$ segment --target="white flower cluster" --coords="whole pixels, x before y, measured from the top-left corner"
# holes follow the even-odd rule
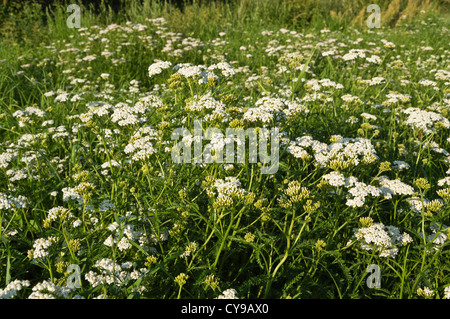
[[[224,78],[228,78],[236,74],[236,71],[233,66],[226,62],[219,62],[219,63],[211,65],[208,68],[204,65],[194,65],[191,63],[180,63],[175,65],[172,69],[185,78],[190,79],[197,79],[199,84],[204,84],[209,83],[210,80],[218,80],[219,78],[213,71],[218,69]],[[151,77],[162,72],[162,70],[166,69],[172,66],[171,62],[166,62],[160,61],[152,64],[148,69],[150,78]]]
[[[193,78],[201,76],[202,72],[203,72],[207,69],[206,66],[202,65],[197,66],[190,63],[182,63],[175,65],[172,69],[178,72],[175,72],[187,78]]]
[[[415,196],[407,199],[406,200],[409,205],[410,209],[414,212],[419,214],[422,213],[422,209],[426,209],[426,207],[432,202],[424,197],[423,200],[420,198]]]
[[[53,133],[52,136],[53,139],[56,139],[69,136],[69,132],[67,132],[67,130],[65,126],[61,125],[62,126],[54,127],[50,127],[48,130],[49,133]]]
[[[211,141],[205,146],[203,154],[204,163],[211,163],[221,161],[223,161],[223,156],[225,145],[234,141],[231,137],[226,138],[222,132],[214,132],[211,134],[206,134],[206,138]],[[236,140],[239,146],[239,139],[236,138]]]
[[[416,292],[418,296],[426,298],[432,298],[435,294],[435,292],[431,289],[430,288],[425,286],[424,288],[419,287]]]
[[[141,238],[143,234],[139,231],[135,231],[133,224],[128,224],[120,225],[116,222],[112,222],[107,228],[113,233],[104,241],[104,245],[111,247],[115,244],[119,250],[122,251],[126,250],[132,247],[132,245],[130,242]]]
[[[32,115],[34,115],[37,117],[41,118],[45,116],[46,112],[38,108],[34,107],[27,107],[23,110],[18,110],[13,113],[13,117],[17,118],[19,122],[19,127],[24,127],[26,123],[30,120]]]
[[[16,144],[16,146],[21,147],[26,147],[34,145],[36,145],[46,138],[46,137],[45,133],[39,133],[35,134],[25,134],[21,135]],[[28,157],[31,153],[32,154],[36,157],[41,157],[39,156],[41,155],[34,151],[27,151],[26,153]],[[22,160],[21,158],[22,163],[27,161],[23,159],[25,155],[22,155]],[[43,153],[45,154],[45,150]],[[13,146],[12,144],[11,147]]]
[[[375,55],[371,55],[371,57],[366,57],[366,61],[370,62],[371,63],[377,64],[377,65],[381,64],[382,60],[379,56]]]
[[[300,114],[306,114],[310,112],[307,108],[296,101],[293,101],[281,98],[269,97],[263,97],[256,101],[254,108],[250,108],[244,113],[243,118],[250,122],[255,122],[259,121],[265,123],[269,123],[273,120],[279,120],[287,117],[291,117]]]
[[[22,288],[30,286],[30,282],[27,280],[18,280],[16,279],[8,284],[4,289],[0,289],[0,299],[10,299],[16,296],[19,291],[23,289]]]
[[[297,158],[308,159],[312,158],[312,156],[308,153],[309,152],[305,149],[310,147],[314,150],[312,151],[317,150],[321,148],[326,144],[320,142],[313,139],[312,136],[301,136],[303,137],[298,137],[294,140],[289,141],[288,148],[287,146],[287,151],[295,157]]]
[[[182,258],[187,259],[191,254],[197,250],[198,246],[199,245],[195,242],[192,242],[187,245],[184,252],[179,256]]]
[[[384,106],[388,106],[399,103],[399,102],[404,103],[410,102],[411,100],[411,95],[398,93],[399,92],[391,92],[386,95],[387,99],[382,103]]]
[[[173,70],[177,71],[176,73],[181,75],[186,78],[198,79],[198,84],[207,84],[211,80],[217,80],[220,78],[212,71],[219,70],[223,76],[227,78],[232,76],[236,74],[236,70],[227,62],[219,62],[219,63],[211,65],[209,67],[202,65],[194,65],[190,63],[181,63],[174,66]]]
[[[365,50],[361,49],[351,49],[348,53],[343,56],[342,59],[345,61],[352,61],[358,58],[364,58],[366,57]]]
[[[158,151],[153,147],[153,143],[151,142],[156,140],[158,136],[158,132],[149,126],[146,126],[137,130],[131,138],[128,144],[125,146],[124,151],[127,154],[132,154],[132,161],[143,161],[147,159],[152,155]]]
[[[434,131],[432,126],[439,121],[445,128],[450,128],[450,121],[446,118],[439,114],[434,112],[422,110],[415,107],[411,107],[405,110],[401,111],[409,116],[404,123],[408,125],[422,130],[424,134],[430,134]]]
[[[390,199],[394,195],[412,195],[414,191],[414,188],[398,180],[390,180],[385,176],[381,176],[379,179],[380,187],[366,184],[362,182],[359,182],[357,178],[352,176],[347,178],[341,173],[337,171],[333,171],[329,173],[322,176],[322,177],[330,186],[339,187],[343,186],[348,188],[348,192],[346,205],[352,207],[362,207],[365,202],[365,198],[370,195],[376,197],[383,195],[385,199]]]
[[[28,252],[32,257],[34,259],[44,259],[47,255],[48,257],[48,249],[53,243],[57,241],[56,237],[48,237],[47,239],[43,238],[39,238],[34,241],[33,245],[33,249]]]
[[[171,67],[172,63],[168,61],[158,61],[149,66],[148,71],[149,77],[151,77],[157,74],[159,74],[165,69],[169,69],[167,68]]]
[[[143,161],[147,159],[156,152],[156,149],[154,149],[153,145],[150,141],[154,139],[150,136],[144,136],[142,137],[137,139],[130,143],[126,146],[124,151],[126,154],[133,153],[132,158],[135,161]]]
[[[346,205],[352,207],[361,207],[363,206],[365,202],[365,198],[369,195],[376,197],[381,195],[382,194],[381,190],[377,187],[372,185],[368,185],[362,182],[355,182],[353,186],[348,189],[349,194],[353,196],[353,199],[349,196],[347,196],[347,200]]]
[[[109,170],[107,169],[112,169],[112,167],[121,167],[121,164],[116,161],[117,160],[111,159],[110,163],[109,161],[108,161],[102,164],[101,167],[103,170],[101,171],[102,175],[107,175],[109,174]]]
[[[226,62],[220,62],[216,64],[214,64],[208,67],[208,70],[212,71],[213,70],[218,69],[221,71],[222,75],[228,78],[236,74],[236,72],[235,68],[228,63]]]
[[[373,78],[366,80],[360,80],[359,82],[363,84],[368,84],[366,85],[372,86],[379,85],[385,83],[385,78],[381,77],[373,77]]]
[[[231,288],[229,289],[225,289],[227,290],[223,291],[221,295],[214,299],[240,299],[237,296],[237,291],[235,289]]]
[[[128,105],[124,103],[119,103],[114,106],[113,110],[113,114],[111,114],[111,121],[118,124],[118,125],[123,126],[139,124],[146,122],[146,117],[144,116],[148,108],[145,107],[143,103],[138,103],[133,107]]]
[[[389,199],[392,198],[392,195],[412,195],[414,192],[414,188],[411,186],[397,179],[393,180],[391,180],[385,176],[380,176],[379,178],[380,186],[381,184],[380,190],[381,190],[383,194],[385,199]]]
[[[345,176],[341,173],[337,171],[334,171],[322,176],[322,178],[327,181],[329,185],[336,187],[338,187],[342,186],[346,184],[346,180]]]
[[[50,222],[54,221],[58,219],[63,220],[61,221],[66,221],[75,217],[68,209],[61,206],[57,206],[59,207],[54,207],[49,210],[47,216],[46,220]]]
[[[148,240],[146,232],[136,229],[135,225],[131,224],[127,224],[127,221],[135,217],[131,211],[127,211],[125,216],[118,217],[118,222],[114,222],[109,225],[108,228],[112,233],[112,236],[104,242],[107,244],[109,240],[111,244],[107,246],[111,246],[112,242],[117,243],[117,239],[121,236],[126,239],[121,243],[125,245],[121,249],[127,249],[131,247],[129,241],[137,241],[141,247],[146,251],[149,247],[145,246],[148,241],[155,243],[159,242],[158,241],[153,233]],[[160,241],[167,240],[167,235],[165,231],[163,231],[160,236]],[[139,217],[138,220],[142,220]]]
[[[425,79],[423,79],[418,82],[418,83],[423,86],[435,86],[438,84],[434,81],[429,80]]]
[[[142,114],[143,113],[148,110],[153,109],[157,109],[163,106],[163,104],[162,100],[158,97],[154,95],[151,94],[146,96],[139,98],[138,102],[135,105],[135,110],[140,110]]]
[[[439,179],[437,184],[439,185],[437,186],[441,186],[441,187],[445,185],[450,186],[450,176],[446,176],[445,178],[441,179]]]
[[[108,258],[103,258],[95,263],[94,267],[98,269],[99,273],[95,272],[91,270],[85,275],[85,279],[90,283],[92,287],[96,287],[103,284],[114,284],[119,285],[123,283],[127,280],[136,280],[143,276],[148,270],[145,268],[135,269],[134,264],[130,262],[126,262],[119,264]]]
[[[329,145],[322,143],[315,143],[311,142],[309,146],[313,146],[314,156],[317,166],[325,167],[332,161],[336,161],[344,166],[356,166],[361,163],[369,164],[375,162],[378,158],[374,147],[372,144],[370,139],[360,138],[343,138],[338,141],[334,142]]]
[[[202,96],[195,96],[186,103],[185,110],[189,112],[198,112],[209,111],[203,118],[205,121],[209,121],[220,120],[225,122],[229,120],[229,116],[225,109],[226,105],[222,102],[215,99],[211,96],[211,91]]]
[[[341,99],[346,103],[353,103],[362,104],[362,103],[361,99],[357,96],[355,96],[350,94],[346,94],[342,96],[341,95]]]
[[[66,202],[70,200],[74,200],[77,201],[78,205],[81,206],[83,205],[83,198],[74,188],[68,187],[66,187],[61,190],[63,194],[63,201]]]
[[[62,298],[67,299],[72,289],[68,287],[63,286],[59,286],[51,282],[45,281],[37,284],[32,288],[32,292],[27,299],[55,299]]]
[[[28,204],[28,200],[25,196],[19,195],[18,197],[14,197],[0,192],[0,210],[4,210],[13,209],[11,208],[19,209],[26,208]]]
[[[383,43],[385,48],[388,49],[392,49],[396,47],[396,45],[392,42],[388,41],[384,39],[382,39],[381,42]]]
[[[398,228],[394,226],[386,226],[381,223],[375,223],[368,227],[364,227],[354,230],[354,234],[363,249],[368,250],[374,250],[380,253],[380,257],[389,257],[393,258],[397,255],[399,250],[398,246],[405,245],[413,241],[410,235],[406,233],[401,234]]]
[[[244,197],[246,193],[245,189],[241,188],[241,183],[236,177],[230,176],[223,179],[216,179],[213,184],[211,189],[207,189],[207,192],[210,197],[216,196],[216,205],[227,207],[233,205],[233,197],[240,199]]]
[[[434,76],[435,76],[436,81],[437,80],[445,81],[449,81],[450,79],[450,71],[444,70],[437,70]],[[446,85],[448,85],[448,82],[446,82],[445,86]]]
[[[377,118],[376,116],[369,113],[361,113],[360,116],[367,120],[374,120],[374,122]]]
[[[394,161],[392,167],[393,169],[397,169],[401,171],[402,170],[406,170],[410,168],[410,166],[407,162],[399,160],[395,160],[397,161]]]
[[[114,204],[108,199],[106,199],[102,201],[99,207],[99,211],[101,212],[105,212],[112,211],[116,208]]]
[[[450,286],[448,286],[444,288],[444,294],[443,298],[446,299],[450,299]]]
[[[26,179],[28,178],[28,174],[29,170],[26,168],[22,168],[24,169],[10,169],[6,171],[6,173],[10,182],[13,182],[21,180]],[[35,179],[38,179],[37,175],[36,177],[35,175]]]
[[[246,192],[245,190],[241,188],[241,183],[237,178],[233,176],[228,176],[230,177],[225,177],[225,180],[221,179],[216,179],[214,183],[214,186],[220,196],[221,194],[225,195],[235,195],[238,197],[242,197],[244,196]]]
[[[93,101],[86,104],[87,105],[89,109],[87,113],[81,114],[80,115],[80,120],[83,122],[87,122],[92,119],[93,115],[99,116],[100,117],[109,115],[110,110],[114,108],[115,107],[111,104],[103,102],[102,102]]]
[[[69,93],[60,93],[59,95],[55,97],[54,102],[56,103],[60,102],[64,102],[68,101],[69,97]]]
[[[14,150],[8,148],[6,151],[0,154],[0,168],[7,168],[10,162],[18,157],[18,152]]]

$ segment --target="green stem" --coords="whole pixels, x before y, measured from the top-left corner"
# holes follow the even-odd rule
[[[274,278],[275,278],[277,272],[287,259],[289,255],[289,251],[291,242],[290,236],[291,238],[291,234],[295,219],[295,208],[293,211],[293,215],[291,221],[288,232],[286,236],[286,241],[287,241],[285,253],[283,257],[277,265],[274,270],[266,284],[265,293],[264,297],[266,298],[267,297],[272,283]]]
[[[214,262],[212,266],[212,268],[215,268],[217,264],[222,250],[229,233],[233,224],[234,218],[235,218],[234,211],[234,209],[231,213],[231,217],[230,222],[225,233],[225,234],[222,239],[221,244],[218,251]]]

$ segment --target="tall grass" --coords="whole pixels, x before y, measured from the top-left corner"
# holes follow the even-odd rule
[[[225,23],[229,23],[236,27],[250,24],[259,26],[282,25],[299,29],[312,28],[341,28],[351,26],[363,26],[367,16],[366,7],[374,1],[360,0],[279,0],[199,1],[195,0],[186,2],[181,7],[172,4],[168,1],[144,0],[121,0],[121,11],[114,11],[107,1],[101,0],[94,11],[93,4],[86,6],[79,2],[83,12],[83,22],[87,25],[94,23],[109,24],[113,21],[118,23],[129,21],[136,23],[142,23],[148,18],[165,17],[176,31],[187,33],[193,32],[197,34],[211,32]],[[78,2],[65,0],[54,3],[44,9],[40,3],[23,4],[14,2],[3,6],[0,11],[0,35],[4,38],[9,38],[13,36],[32,39],[42,25],[46,22],[58,36],[62,30],[57,27],[63,25],[63,21],[53,21],[57,17],[63,18],[68,4]],[[391,1],[381,0],[377,2],[380,6],[383,19],[382,26],[391,26],[414,19],[420,12],[434,13],[448,12],[449,6],[448,1],[444,0],[437,1],[427,0],[397,0]]]

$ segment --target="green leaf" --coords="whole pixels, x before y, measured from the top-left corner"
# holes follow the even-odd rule
[[[7,249],[8,251],[7,262],[6,269],[6,273],[5,284],[7,285],[9,284],[11,280],[11,276],[10,272],[11,266],[10,259],[11,255],[9,245]]]

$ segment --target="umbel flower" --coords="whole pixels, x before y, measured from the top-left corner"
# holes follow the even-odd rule
[[[18,292],[22,290],[24,288],[29,286],[30,282],[27,280],[20,280],[16,279],[8,284],[4,289],[0,289],[0,299],[10,299],[16,296]]]
[[[360,163],[367,164],[374,163],[378,158],[375,148],[370,139],[360,138],[343,138],[336,136],[331,144],[328,144],[314,140],[311,136],[304,136],[291,141],[288,147],[288,152],[299,158],[308,159],[310,156],[306,149],[311,147],[315,161],[314,165],[322,167],[329,167],[334,170],[338,170],[359,165]]]
[[[234,202],[233,199],[237,199],[239,200],[243,199],[246,193],[247,193],[245,189],[241,188],[241,183],[236,177],[230,176],[223,179],[217,179],[213,182],[212,187],[207,190],[209,196],[212,197],[216,196],[216,200],[214,204],[215,207],[227,207],[232,206]]]
[[[296,204],[310,198],[310,191],[305,187],[301,186],[300,182],[296,181],[290,181],[287,188],[278,200],[280,206],[286,209],[290,209]]]
[[[237,296],[237,291],[235,289],[231,288],[226,290],[215,299],[240,299]]]
[[[374,250],[380,253],[380,257],[387,257],[394,258],[398,253],[399,249],[398,247],[412,242],[412,239],[410,235],[406,233],[401,233],[397,227],[393,226],[386,226],[381,223],[369,223],[364,219],[364,226],[358,229],[354,229],[354,235],[360,245],[360,247],[366,250]]]
[[[169,69],[167,68],[171,67],[172,63],[168,61],[158,61],[149,66],[148,71],[149,77],[151,77],[155,75],[159,74],[165,69]]]
[[[273,120],[278,120],[291,117],[300,114],[306,114],[310,112],[307,108],[296,101],[292,101],[281,98],[268,97],[264,97],[256,101],[255,107],[249,109],[244,113],[243,117],[245,121],[252,122],[256,122],[269,123]]]
[[[18,209],[22,208],[26,208],[28,203],[28,199],[20,194],[18,197],[14,197],[0,192],[0,210]]]
[[[405,110],[401,111],[409,116],[408,117],[405,122],[406,125],[422,130],[424,134],[431,134],[434,130],[434,124],[439,123],[445,128],[450,128],[450,121],[446,118],[439,114],[434,112],[422,110],[418,108],[411,107]]]

